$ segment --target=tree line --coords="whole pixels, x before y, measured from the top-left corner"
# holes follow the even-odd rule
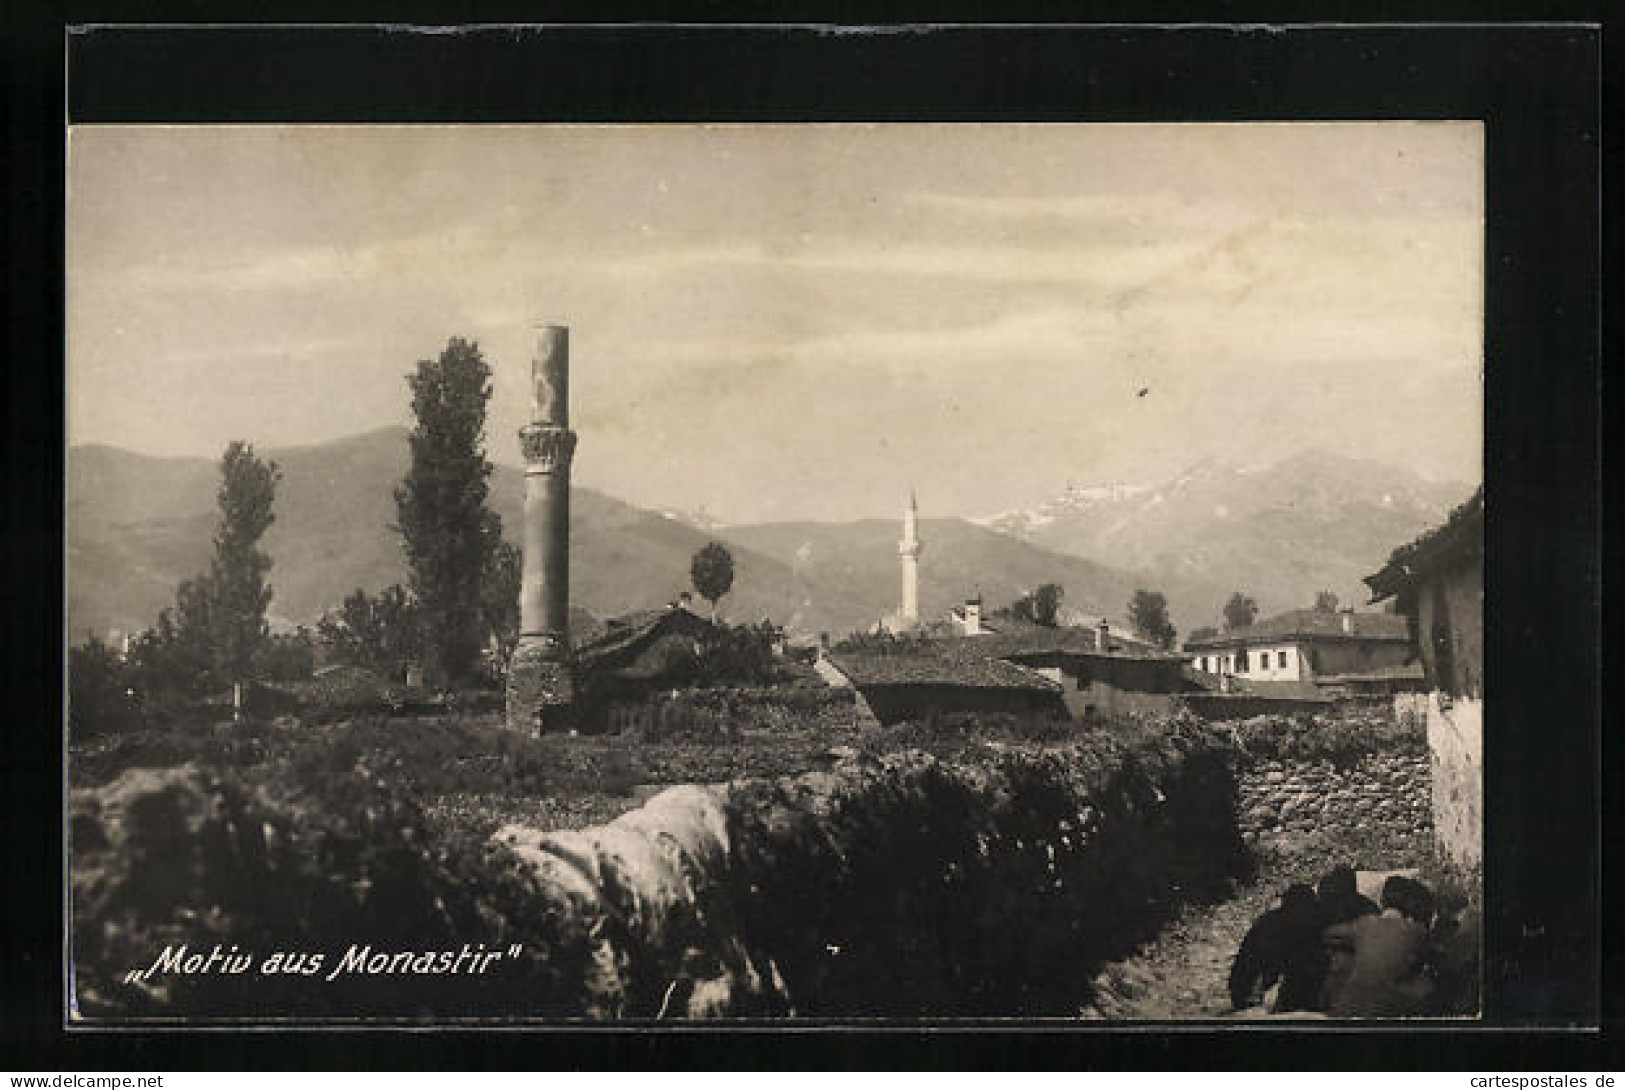
[[[230,441],[219,463],[218,522],[209,569],[177,586],[174,603],[120,655],[95,636],[69,651],[70,719],[77,731],[90,732],[123,714],[166,710],[245,682],[297,680],[311,675],[319,649],[326,660],[392,671],[414,661],[441,685],[458,686],[488,682],[483,652],[493,646],[499,666],[518,639],[520,552],[503,538],[500,516],[486,505],[491,464],[484,454],[485,416],[491,392],[490,370],[476,343],[454,336],[437,358],[420,360],[408,379],[414,420],[409,470],[394,494],[397,530],[405,556],[409,582],[371,594],[359,587],[312,630],[272,634],[267,615],[274,592],[269,578],[273,565],[261,541],[275,521],[275,497],[282,476],[276,462],[260,458],[248,441]]]

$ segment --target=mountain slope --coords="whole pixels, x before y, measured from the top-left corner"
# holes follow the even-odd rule
[[[172,604],[177,583],[206,569],[212,550],[218,469],[206,459],[160,459],[88,444],[70,450],[67,463],[68,631],[76,641],[88,631],[140,631],[151,624],[161,609]],[[405,428],[390,428],[326,444],[259,452],[277,461],[282,473],[275,506],[277,518],[264,543],[273,560],[271,614],[279,624],[310,624],[358,586],[372,592],[407,578],[394,518],[393,490],[404,474],[409,459]],[[578,486],[572,490],[572,603],[602,617],[663,604],[688,585],[689,560],[714,534]],[[808,631],[826,628],[838,631],[875,613],[875,608],[837,587],[812,587],[773,558],[735,547],[735,590],[723,600],[723,615],[734,620],[772,619]],[[500,465],[491,477],[490,496],[510,539],[518,535],[523,501],[523,473]]]
[[[988,608],[1004,606],[1042,583],[1057,582],[1065,589],[1064,607],[1117,619],[1123,617],[1134,590],[1149,584],[1133,573],[1089,560],[1061,555],[961,519],[924,519],[918,531],[925,548],[919,562],[919,600],[922,620],[938,619],[979,589]],[[866,602],[878,604],[869,620],[896,609],[900,598],[900,572],[896,549],[900,524],[880,519],[836,524],[801,522],[729,527],[721,531],[725,539],[785,563],[802,578],[820,586],[842,586]],[[1202,579],[1173,576],[1155,585],[1167,595],[1176,625],[1193,610],[1209,608],[1220,588]]]
[[[1160,485],[1071,488],[1056,500],[1031,511],[1010,512],[984,520],[985,525],[1060,553],[1138,569],[1149,579],[1182,578],[1218,582],[1253,595],[1266,614],[1311,604],[1318,589],[1332,589],[1347,606],[1366,601],[1361,577],[1379,569],[1391,550],[1439,521],[1472,490],[1469,484],[1429,482],[1403,468],[1311,450],[1266,467],[1242,468],[1211,459]],[[1187,625],[1217,622],[1219,601],[1203,614],[1188,615]]]
[[[995,609],[1045,581],[1063,585],[1068,608],[1120,619],[1135,588],[1163,590],[1180,631],[1214,622],[1230,590],[1247,589],[1267,612],[1307,605],[1322,586],[1335,590],[1347,605],[1362,601],[1360,577],[1378,569],[1390,550],[1439,520],[1463,489],[1429,484],[1388,467],[1313,454],[1268,469],[1247,471],[1210,463],[1161,486],[1076,490],[1041,511],[1000,516],[985,526],[954,518],[922,521],[921,616],[937,618],[978,588]],[[674,516],[641,509],[586,487],[572,492],[572,604],[603,617],[664,604],[688,585],[689,559],[709,539],[725,540],[736,559],[735,589],[723,600],[723,615],[734,622],[770,618],[799,632],[845,634],[895,610],[899,599],[898,522],[784,523],[702,529]],[[218,468],[208,459],[160,459],[89,444],[70,449],[67,464],[68,624],[73,640],[93,632],[144,630],[173,599],[177,583],[206,569],[212,549]],[[279,624],[311,623],[358,586],[372,592],[406,579],[392,497],[409,461],[406,429],[388,428],[326,444],[260,452],[280,463],[282,478],[266,546],[274,560],[272,614]],[[518,536],[523,498],[523,472],[499,465],[491,478],[491,498],[511,540]]]

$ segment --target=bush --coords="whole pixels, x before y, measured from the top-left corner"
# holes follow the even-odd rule
[[[1252,757],[1282,760],[1305,761],[1325,760],[1340,768],[1350,767],[1364,757],[1376,753],[1418,753],[1426,751],[1426,732],[1416,721],[1396,717],[1391,706],[1378,710],[1352,708],[1335,713],[1306,716],[1261,716],[1214,728],[1229,733],[1239,748]]]
[[[294,633],[271,635],[255,650],[253,674],[260,680],[278,682],[295,682],[309,679],[314,671],[316,642],[308,628],[300,627]]]
[[[115,652],[100,640],[92,637],[86,644],[68,649],[68,703],[70,738],[77,741],[104,735],[138,730],[146,724],[142,708],[129,684],[128,671]]]
[[[855,698],[852,690],[832,689],[821,684],[818,688],[804,687],[740,688],[724,687],[678,690],[652,694],[639,700],[610,700],[588,715],[587,722],[597,731],[629,737],[643,743],[689,742],[716,745],[739,743],[747,733],[794,733],[820,730],[833,717],[849,722]]]
[[[1234,822],[1235,783],[1224,748],[1188,729],[1132,750],[1103,738],[1052,752],[992,754],[951,765],[914,754],[846,766],[838,778],[737,787],[728,805],[733,885],[752,962],[777,966],[799,1013],[808,1016],[1068,1015],[1087,999],[1092,968],[1150,938],[1182,905],[1222,896],[1251,867]]]
[[[560,929],[555,906],[537,896],[529,874],[510,853],[479,838],[430,834],[419,808],[402,788],[335,755],[327,764],[303,764],[291,783],[269,772],[181,769],[130,772],[101,792],[76,796],[72,820],[76,1013],[82,1017],[148,1015],[203,1017],[284,1015],[371,1016],[498,1014],[531,1011],[567,1016],[579,1014],[579,988],[587,947]],[[521,943],[522,953],[481,976],[345,976],[324,979],[351,943],[370,945],[374,951],[450,950],[481,943],[493,951]],[[151,965],[162,950],[184,944],[189,951],[238,950],[255,955],[256,971],[243,975],[158,973],[132,981],[125,973]],[[275,951],[325,959],[318,977],[260,973],[257,969]]]

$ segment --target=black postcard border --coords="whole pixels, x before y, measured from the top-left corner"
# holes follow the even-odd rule
[[[1618,1008],[1600,1006],[1601,685],[1602,653],[1601,300],[1601,34],[1598,25],[1186,25],[860,26],[852,15],[799,26],[781,5],[779,25],[549,25],[432,33],[395,26],[109,26],[88,6],[40,16],[8,43],[12,156],[6,440],[7,658],[22,699],[0,750],[8,820],[3,1042],[9,1067],[781,1067],[1550,1067],[1566,1070],[1597,1062],[1607,1040],[1584,1029]],[[1484,119],[1486,123],[1486,431],[1488,694],[1486,724],[1487,1027],[1542,1023],[1536,1029],[1072,1027],[1020,1022],[971,1027],[469,1030],[71,1031],[61,1029],[60,754],[62,599],[62,123],[73,121],[174,123],[567,121]],[[406,16],[425,25],[452,21],[444,6]],[[1168,19],[1190,23],[1192,5],[1161,5]],[[166,18],[198,18],[198,9],[172,6]]]

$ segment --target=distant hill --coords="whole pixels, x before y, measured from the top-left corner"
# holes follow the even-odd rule
[[[1039,511],[1006,513],[979,525],[960,519],[923,519],[920,594],[923,617],[939,617],[978,588],[992,609],[1047,581],[1064,586],[1066,608],[1120,619],[1136,587],[1162,590],[1180,632],[1215,621],[1230,590],[1246,589],[1268,613],[1311,603],[1315,589],[1331,587],[1350,605],[1362,601],[1359,577],[1378,569],[1392,548],[1436,522],[1466,489],[1432,485],[1387,467],[1312,454],[1265,470],[1245,471],[1209,464],[1162,486],[1077,490]],[[872,624],[898,604],[897,522],[886,520],[699,528],[672,513],[656,513],[578,485],[572,492],[572,604],[601,618],[661,605],[688,586],[689,559],[709,539],[725,540],[736,558],[735,588],[723,601],[723,617],[736,622],[769,618],[798,632],[843,634]],[[68,632],[77,641],[88,631],[140,632],[169,604],[180,581],[206,569],[212,549],[218,471],[212,460],[149,457],[103,446],[72,447],[67,460]],[[393,491],[408,466],[407,430],[398,426],[319,445],[260,451],[280,463],[283,476],[266,545],[274,560],[272,613],[278,625],[311,624],[358,586],[372,592],[407,579],[394,520]],[[491,497],[510,539],[518,539],[523,493],[522,471],[498,465],[491,479]]]
[[[1245,468],[1215,460],[1203,461],[1175,479],[1155,485],[1127,484],[1069,488],[1053,501],[1030,510],[1006,512],[978,522],[1055,552],[1139,570],[1150,581],[1194,578],[1252,594],[1265,614],[1311,605],[1318,589],[1332,589],[1346,607],[1362,605],[1368,596],[1360,578],[1379,569],[1392,550],[1437,523],[1472,492],[1474,484],[1430,482],[1405,469],[1311,449],[1268,466]],[[1175,618],[1182,629],[1217,622],[1222,598],[1207,611]]]
[[[919,597],[922,620],[940,618],[979,590],[988,609],[1003,607],[1043,583],[1054,582],[1065,588],[1064,608],[1121,619],[1136,588],[1151,586],[1142,577],[1120,568],[1060,554],[961,519],[921,519],[918,533],[925,547],[919,562]],[[720,531],[725,539],[789,565],[797,576],[816,586],[838,586],[853,591],[872,607],[869,620],[896,609],[901,594],[897,544],[901,523],[883,519],[842,523],[795,522],[726,527]],[[1208,608],[1220,592],[1218,585],[1179,576],[1154,585],[1167,596],[1176,625],[1188,611]]]
[[[210,460],[154,458],[103,446],[72,447],[67,458],[68,631],[75,642],[87,632],[141,632],[171,603],[177,583],[206,569],[212,550],[218,470]],[[273,557],[271,614],[278,625],[310,624],[359,586],[371,592],[407,579],[394,519],[393,490],[404,474],[409,458],[406,429],[390,428],[320,445],[259,451],[278,462],[283,475],[265,548]],[[647,511],[587,488],[575,487],[572,494],[572,604],[601,617],[662,605],[688,586],[690,557],[715,535],[673,517]],[[840,587],[812,585],[772,558],[734,544],[735,590],[723,600],[723,616],[736,622],[770,617],[804,631],[843,631],[878,615],[884,603],[869,603]],[[491,497],[509,539],[517,539],[523,502],[523,474],[516,468],[497,466],[491,478]]]

